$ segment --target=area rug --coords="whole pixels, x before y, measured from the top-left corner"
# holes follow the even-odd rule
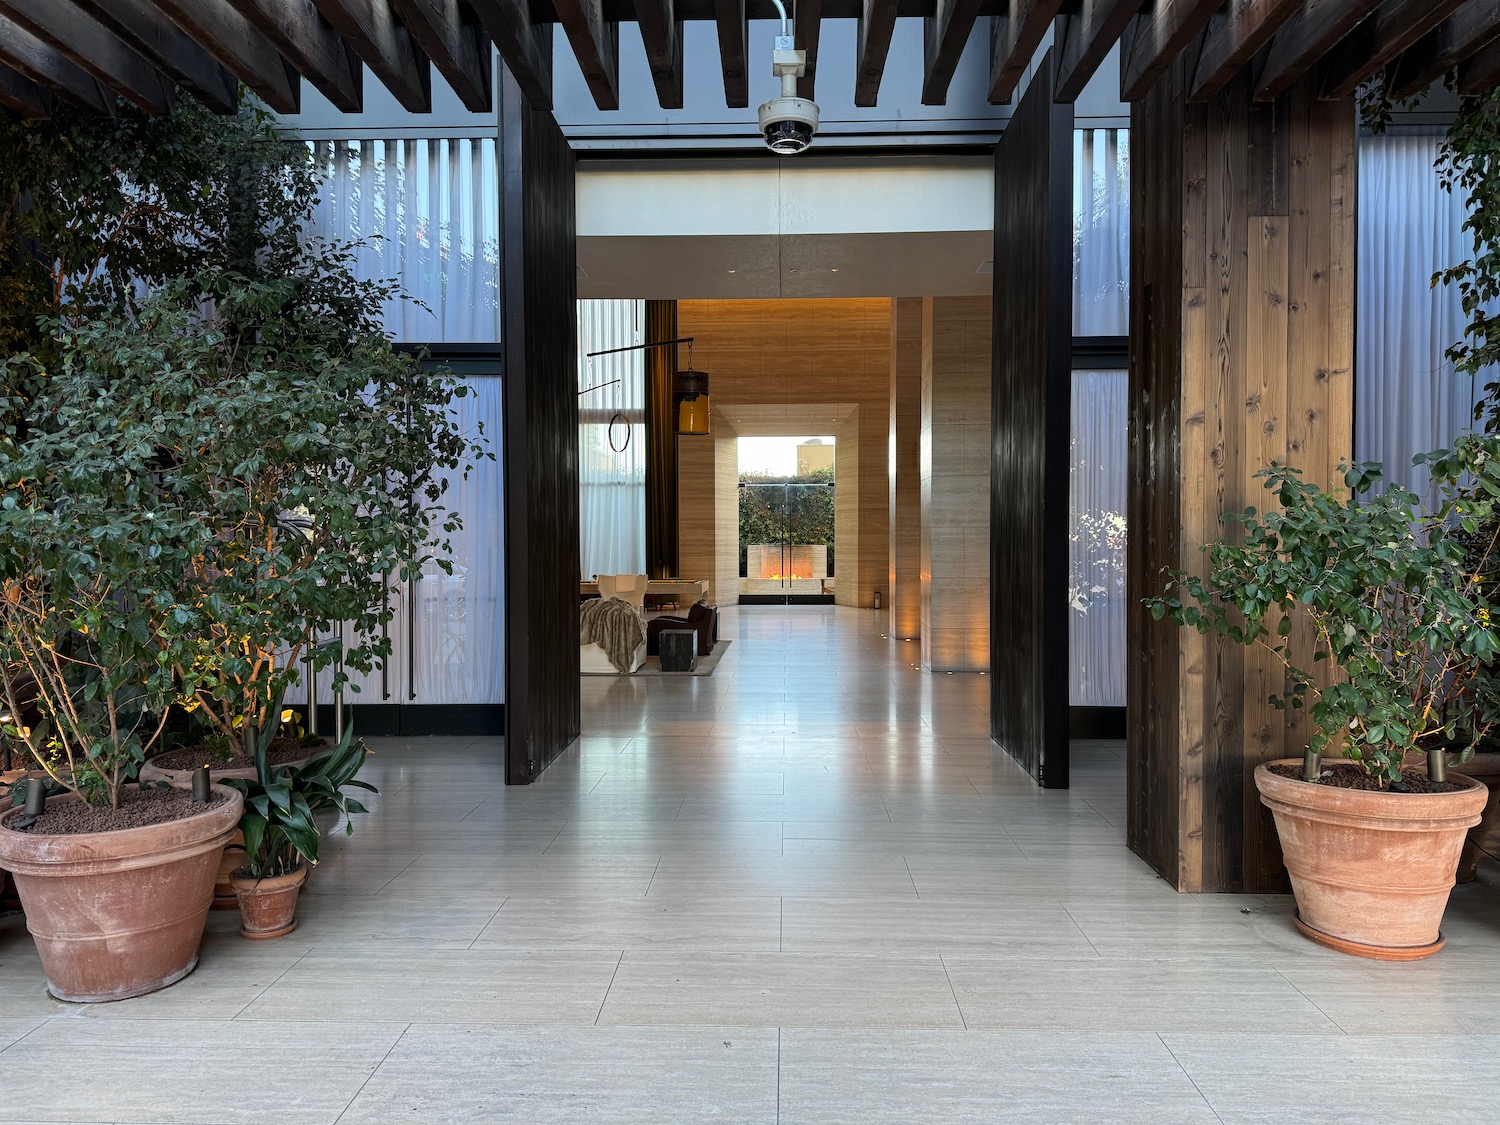
[[[708,656],[699,657],[693,670],[689,672],[662,672],[658,656],[648,656],[640,668],[631,675],[638,676],[707,676],[712,675],[732,641],[720,638]],[[616,672],[590,672],[586,671],[581,674],[587,676],[618,676]]]

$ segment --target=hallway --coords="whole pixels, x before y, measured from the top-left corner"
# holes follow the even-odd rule
[[[1490,1121],[1500,1092],[1500,912],[1495,865],[1454,895],[1444,953],[1411,966],[1354,961],[1311,944],[1291,931],[1288,899],[1177,895],[1123,847],[1121,746],[1077,745],[1072,790],[1041,792],[985,738],[983,677],[920,674],[867,610],[769,607],[726,611],[722,633],[734,641],[713,677],[585,678],[584,738],[531,787],[506,789],[494,740],[380,740],[368,774],[383,790],[351,838],[334,837],[308,887],[297,932],[275,943],[242,941],[233,914],[212,915],[199,971],[165,992],[116,1004],[74,1008],[46,998],[37,958],[17,916],[0,921],[0,1066],[31,1077],[0,1098],[0,1122],[481,1123],[485,1122],[802,1123],[953,1122]],[[1403,1037],[1377,1036],[1399,1010]],[[1458,1059],[1468,1076],[1451,1081],[1443,1061]],[[89,1100],[109,1087],[107,1109]]]

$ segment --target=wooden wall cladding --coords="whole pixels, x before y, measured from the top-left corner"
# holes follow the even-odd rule
[[[1285,686],[1274,656],[1152,621],[1140,600],[1160,591],[1166,568],[1206,569],[1201,545],[1235,529],[1220,519],[1251,504],[1264,509],[1270,500],[1256,474],[1274,460],[1301,468],[1312,481],[1330,485],[1352,445],[1356,171],[1354,106],[1350,100],[1318,101],[1315,79],[1301,84],[1272,104],[1254,103],[1249,78],[1242,74],[1206,105],[1187,103],[1188,73],[1180,62],[1132,112],[1130,458],[1128,508],[1128,842],[1182,891],[1277,892],[1287,887],[1274,826],[1256,793],[1252,771],[1261,761],[1302,755],[1308,736],[1304,713],[1276,711],[1266,700]],[[1294,634],[1293,642],[1305,655],[1312,638]]]
[[[647,387],[646,463],[646,536],[647,570],[651,578],[660,579],[678,576],[678,448],[672,392],[678,364],[678,348],[667,347],[647,350],[645,356]],[[647,300],[646,305],[646,343],[678,339],[676,302],[672,300]]]
[[[581,713],[578,633],[579,517],[576,285],[575,159],[550,113],[531,108],[508,71],[503,71],[501,95],[501,230],[504,379],[506,582],[506,782],[528,783],[578,737]]]
[[[1068,606],[1067,597],[1071,357],[1072,105],[1053,103],[1053,54],[1049,50],[997,146],[995,157],[994,333],[992,354],[991,533],[991,736],[1047,788],[1068,785]]]

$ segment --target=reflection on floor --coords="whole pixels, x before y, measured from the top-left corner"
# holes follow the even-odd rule
[[[986,740],[986,679],[912,670],[915,647],[882,639],[877,613],[845,609],[767,608],[726,612],[723,630],[736,641],[715,677],[585,679],[585,737],[531,788],[505,789],[495,740],[382,741],[369,773],[383,791],[351,839],[337,838],[307,888],[300,930],[280,942],[243,942],[228,915],[214,915],[199,971],[167,992],[125,1003],[75,1009],[46,999],[32,946],[16,918],[0,925],[0,1058],[12,1080],[0,1100],[0,1121],[353,1123],[540,1122],[986,1122],[1493,1121],[1500,1101],[1500,882],[1495,865],[1453,897],[1446,950],[1430,963],[1388,966],[1342,958],[1294,935],[1285,898],[1179,897],[1124,848],[1122,746],[1078,744],[1071,791],[1042,793]]]

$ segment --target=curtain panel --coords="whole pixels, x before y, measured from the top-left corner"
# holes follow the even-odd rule
[[[601,574],[646,574],[646,415],[645,352],[633,351],[588,358],[587,353],[645,343],[646,302],[641,300],[579,300],[578,305],[578,350],[580,525],[580,574],[586,578]]]
[[[1129,255],[1129,129],[1101,128],[1074,130],[1073,329],[1074,336],[1123,336],[1128,334]]]
[[[1070,706],[1125,707],[1126,632],[1125,627],[1125,525],[1128,406],[1128,372],[1124,370],[1081,370],[1073,372],[1070,475],[1069,582],[1070,622]]]

